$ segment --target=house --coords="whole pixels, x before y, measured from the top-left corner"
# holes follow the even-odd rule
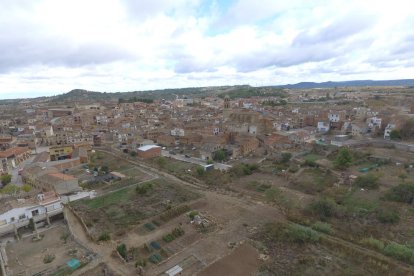
[[[41,165],[41,163],[36,163],[25,167],[21,174],[23,182],[30,185],[43,191],[53,191],[60,195],[70,194],[77,192],[82,190],[79,186],[77,178],[71,175],[64,174],[59,172],[57,168],[52,166],[48,167]]]
[[[364,135],[364,134],[368,133],[368,126],[364,123],[353,122],[351,125],[351,132],[352,136],[357,136]]]
[[[73,147],[70,145],[63,145],[59,146],[53,146],[49,148],[49,150],[50,160],[53,161],[59,160],[70,159],[72,156],[73,151]]]
[[[137,155],[138,157],[146,159],[147,158],[151,158],[156,157],[161,155],[161,148],[160,146],[152,145],[147,145],[145,146],[139,147],[137,150]]]
[[[385,140],[389,140],[391,139],[390,135],[392,131],[393,130],[397,127],[396,126],[395,124],[388,124],[385,129],[384,132],[384,138]]]
[[[181,137],[185,135],[185,133],[184,129],[179,128],[175,128],[171,130],[170,133],[171,136],[176,136]]]
[[[330,129],[330,123],[328,122],[320,121],[319,123],[318,121],[317,127],[317,131],[320,133],[325,133],[329,131]]]
[[[0,235],[15,232],[21,227],[27,226],[32,218],[36,222],[44,220],[48,223],[50,223],[49,218],[55,215],[63,213],[63,207],[61,199],[56,193],[52,192],[44,193],[38,194],[36,199],[18,199],[17,202],[13,200],[5,203],[2,202],[2,211],[0,214]]]
[[[30,157],[31,150],[29,148],[25,147],[13,147],[4,151],[0,151],[0,173],[4,174],[5,173],[9,173],[13,169],[11,168],[16,168],[20,163],[26,160]]]

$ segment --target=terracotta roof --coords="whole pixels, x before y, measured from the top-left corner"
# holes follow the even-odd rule
[[[14,148],[10,148],[4,151],[1,151],[0,154],[0,158],[8,158],[14,156],[19,155],[28,151],[29,151],[29,149],[25,147],[12,147]]]

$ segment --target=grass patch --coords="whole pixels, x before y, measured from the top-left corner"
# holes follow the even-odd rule
[[[414,201],[414,184],[412,183],[402,183],[397,186],[390,189],[385,195],[385,199],[392,201],[407,203],[413,203]]]
[[[124,189],[93,199],[84,201],[84,204],[93,209],[96,209],[108,206],[113,204],[117,204],[123,202],[128,201],[128,200],[130,196],[130,189]]]
[[[258,182],[259,181],[252,181],[247,185],[248,189],[253,190],[259,192],[264,192],[272,187],[271,186],[271,185]]]
[[[332,234],[333,232],[332,226],[328,223],[322,222],[316,222],[311,226],[314,230],[328,234]]]
[[[361,244],[362,244],[370,248],[378,251],[382,251],[384,249],[385,245],[381,240],[376,239],[372,237],[368,238],[365,238],[361,240]]]
[[[384,253],[385,254],[396,259],[409,263],[414,265],[414,249],[408,247],[394,242],[392,242],[386,246],[385,247],[383,251]]]
[[[291,224],[289,225],[281,223],[273,223],[265,225],[265,234],[270,240],[284,242],[291,242],[301,244],[318,242],[320,239],[320,234],[314,230],[309,227],[304,226],[296,224]]]

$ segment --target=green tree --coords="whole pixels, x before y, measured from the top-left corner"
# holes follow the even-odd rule
[[[7,194],[12,195],[16,195],[20,190],[21,189],[17,186],[13,184],[8,184],[10,185],[6,185],[3,189],[2,187],[1,192]]]
[[[345,169],[349,167],[351,165],[352,161],[352,155],[349,149],[345,148],[341,148],[336,157],[334,161],[334,166],[339,169]]]
[[[2,175],[0,179],[1,179],[2,184],[5,185],[9,184],[11,182],[12,176],[9,174],[4,174],[6,175]]]
[[[100,170],[106,174],[107,173],[109,173],[109,167],[105,165],[104,165],[100,168],[102,169]]]
[[[292,154],[288,152],[284,152],[286,153],[282,153],[282,157],[281,162],[284,163],[288,163],[290,160],[292,156]]]

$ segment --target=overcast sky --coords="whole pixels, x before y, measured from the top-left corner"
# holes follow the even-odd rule
[[[64,93],[76,88],[98,91],[126,91],[181,87],[247,84],[255,86],[272,85],[311,81],[414,78],[414,0],[378,0],[226,0],[222,1],[188,0],[0,0],[0,98],[31,97]]]

